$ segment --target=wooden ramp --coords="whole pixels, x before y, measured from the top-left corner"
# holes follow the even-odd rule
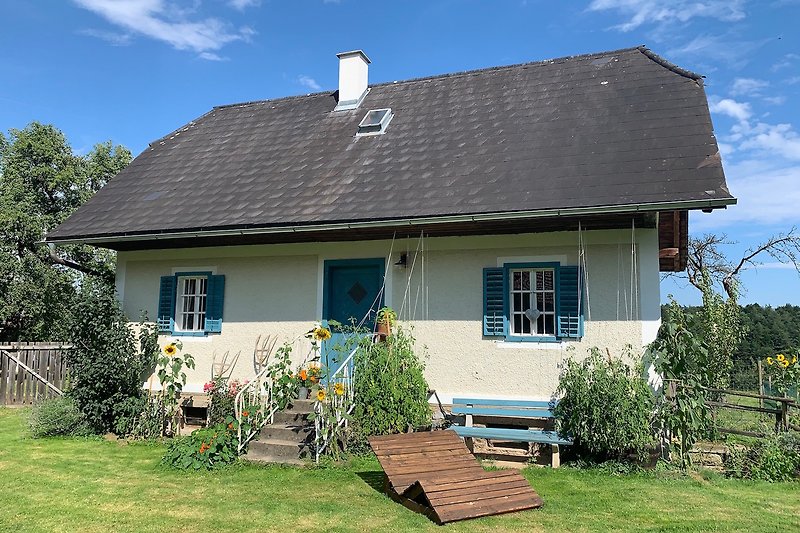
[[[386,477],[385,490],[392,498],[413,510],[424,514],[439,524],[456,521],[541,507],[543,501],[518,471],[485,471],[469,451],[458,435],[451,430],[374,437],[369,439],[370,444],[384,470]]]

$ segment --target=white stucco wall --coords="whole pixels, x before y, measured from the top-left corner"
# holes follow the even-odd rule
[[[127,252],[118,255],[117,287],[127,316],[135,321],[143,310],[152,318],[156,316],[160,276],[184,270],[211,270],[226,277],[222,334],[205,337],[181,337],[185,349],[196,357],[197,369],[189,374],[188,391],[202,391],[202,384],[210,379],[213,356],[241,353],[234,377],[245,378],[253,376],[253,349],[258,335],[278,336],[280,342],[300,337],[322,313],[323,262],[327,259],[387,257],[392,248],[391,263],[395,262],[401,252],[407,252],[409,268],[389,267],[387,271],[386,304],[397,309],[403,322],[413,326],[419,348],[426,353],[426,378],[445,403],[455,395],[471,395],[546,399],[555,391],[562,362],[573,353],[580,357],[592,346],[620,354],[628,343],[638,350],[654,338],[660,315],[657,233],[655,229],[635,230],[635,252],[632,256],[632,230],[584,231],[584,252],[588,276],[585,334],[581,340],[559,343],[509,343],[482,337],[482,268],[514,261],[559,261],[563,264],[578,264],[578,241],[576,232],[491,236],[449,237],[405,240],[246,246]],[[301,360],[309,348],[305,340],[296,341],[295,355]]]

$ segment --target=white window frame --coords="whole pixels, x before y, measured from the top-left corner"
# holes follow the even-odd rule
[[[555,268],[549,267],[515,267],[508,270],[508,327],[508,336],[531,338],[551,338],[557,336],[558,322],[557,277]],[[538,302],[537,295],[552,294],[552,311],[539,310],[542,315],[552,316],[553,331],[549,333],[542,331],[538,331],[538,321],[531,321],[525,314],[523,309],[517,310],[515,294],[529,294],[531,303]],[[536,289],[536,282],[537,273],[552,272],[552,289]],[[530,273],[530,282],[529,289],[514,289],[514,273]],[[530,332],[515,331],[515,316],[520,316],[522,322],[527,320],[530,324]],[[539,307],[537,303],[536,310]]]
[[[205,331],[205,320],[207,311],[208,293],[208,275],[192,275],[177,275],[177,286],[174,321],[176,333],[196,333]],[[192,280],[196,281],[196,290],[191,294],[186,295],[186,284]],[[193,328],[184,328],[184,318],[193,316]],[[184,305],[189,301],[193,302],[191,306]],[[184,307],[192,307],[186,311]],[[202,290],[204,284],[205,290]]]

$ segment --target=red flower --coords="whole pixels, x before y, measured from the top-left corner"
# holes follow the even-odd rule
[[[213,390],[215,385],[214,382],[206,382],[203,387],[204,393],[208,393],[208,392]]]

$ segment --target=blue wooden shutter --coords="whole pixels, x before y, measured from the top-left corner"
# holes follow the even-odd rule
[[[225,275],[208,275],[207,292],[205,330],[208,333],[221,333],[223,315],[224,301]]]
[[[506,314],[505,303],[505,292],[504,269],[497,266],[497,268],[483,268],[483,334],[486,336],[501,336],[505,335]]]
[[[581,277],[581,272],[578,266],[560,266],[559,271],[558,296],[559,300],[558,319],[558,336],[565,338],[580,338],[583,334],[583,299]]]
[[[158,309],[158,317],[157,319],[159,331],[163,333],[171,333],[174,329],[175,300],[176,296],[177,280],[176,276],[162,276],[160,280],[160,289]]]

